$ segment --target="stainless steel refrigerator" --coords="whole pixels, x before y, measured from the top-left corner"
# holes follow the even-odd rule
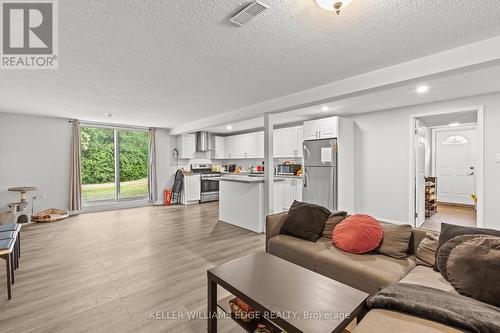
[[[303,145],[304,171],[303,169],[303,201],[320,205],[326,207],[332,211],[337,210],[337,139],[322,139],[324,140],[305,141]]]

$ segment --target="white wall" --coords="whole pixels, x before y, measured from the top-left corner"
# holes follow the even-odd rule
[[[500,164],[495,162],[495,154],[500,154],[500,93],[491,94],[410,107],[357,115],[351,117],[355,122],[355,211],[367,213],[379,218],[408,223],[409,195],[409,115],[451,109],[459,107],[466,107],[484,105],[485,109],[485,146],[484,223],[485,227],[500,229],[500,206],[497,202],[500,197]]]
[[[0,113],[0,210],[8,210],[7,203],[19,201],[19,193],[8,192],[7,188],[15,186],[38,186],[38,195],[40,199],[42,194],[46,195],[46,199],[35,201],[35,211],[51,208],[68,209],[70,148],[71,138],[71,125],[67,120],[55,118],[16,115],[5,113]]]

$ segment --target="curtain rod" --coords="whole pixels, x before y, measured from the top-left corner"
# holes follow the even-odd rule
[[[92,127],[92,126],[97,127],[121,129],[131,129],[142,130],[146,131],[151,129],[154,127],[144,127],[138,126],[126,125],[114,124],[97,122],[81,121],[77,120],[80,122],[80,125]],[[68,120],[69,123],[73,123],[75,121],[73,120]]]

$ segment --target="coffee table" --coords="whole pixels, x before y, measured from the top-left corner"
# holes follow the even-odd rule
[[[342,332],[356,316],[360,320],[366,312],[365,303],[368,294],[267,253],[259,252],[238,259],[208,270],[207,274],[208,282],[208,333],[217,333],[217,307],[227,311],[230,298],[238,297],[266,317],[265,323],[272,326],[277,333],[285,330],[290,333],[297,332],[332,333]],[[221,286],[234,296],[217,302],[217,286]],[[253,332],[256,326],[256,322],[246,323],[233,316],[234,320],[248,332]]]

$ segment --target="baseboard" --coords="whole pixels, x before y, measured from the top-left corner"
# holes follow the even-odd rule
[[[457,207],[469,208],[473,208],[475,207],[474,205],[466,204],[454,203],[442,202],[438,202],[438,205],[448,206]]]

